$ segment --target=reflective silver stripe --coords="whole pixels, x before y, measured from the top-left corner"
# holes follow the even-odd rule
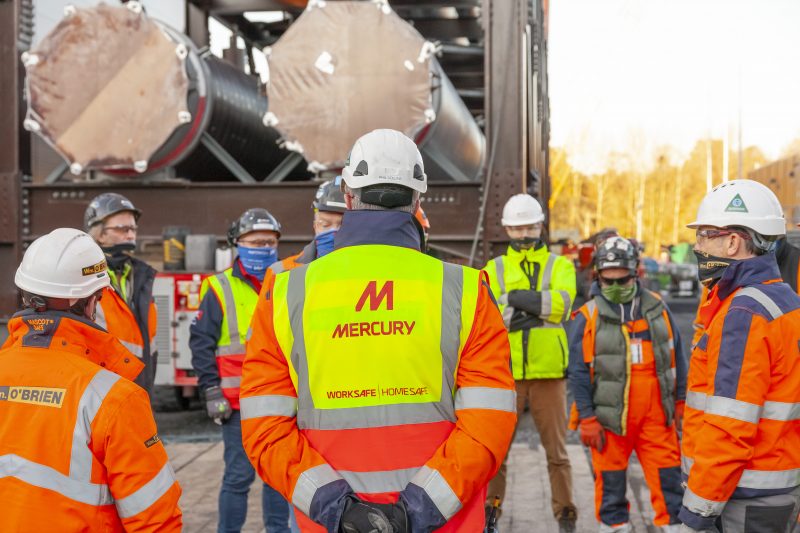
[[[549,317],[552,313],[552,293],[549,291],[541,292],[541,311],[540,316],[545,317]]]
[[[222,357],[238,355],[244,355],[246,352],[246,347],[240,343],[236,342],[229,345],[223,346],[218,346],[216,350],[216,357]]]
[[[686,406],[693,409],[700,411],[705,411],[705,407],[706,403],[707,395],[703,393],[695,391],[687,391],[686,396]]]
[[[456,411],[463,409],[489,409],[516,413],[516,391],[498,388],[482,387],[462,387],[457,390],[455,397],[455,407]]]
[[[421,469],[417,468],[400,469],[385,471],[357,472],[351,471],[337,471],[348,483],[353,490],[358,493],[366,493],[371,494],[389,492],[398,492],[404,489],[417,473]]]
[[[706,406],[705,410],[706,414],[716,415],[751,423],[758,423],[761,411],[761,406],[754,404],[726,397],[713,396],[709,396],[706,401]]]
[[[108,329],[107,322],[102,305],[102,299],[96,306],[95,319],[95,323],[101,327],[106,330]]]
[[[461,266],[449,263],[443,263],[443,275],[441,309],[440,347],[442,359],[442,385],[439,406],[447,414],[446,419],[455,422],[455,413],[452,392],[455,388],[455,375],[458,367],[462,321],[461,323],[464,272]]]
[[[503,309],[502,315],[504,324],[507,329],[510,327],[510,322],[514,312],[514,308],[508,305]]]
[[[297,390],[298,394],[298,424],[301,429],[306,429],[301,425],[303,421],[303,413],[307,410],[318,414],[314,409],[313,399],[311,395],[308,377],[308,365],[305,344],[303,318],[305,298],[305,276],[309,265],[305,265],[289,271],[286,294],[290,325],[293,338],[290,358],[298,378]]]
[[[755,300],[763,306],[771,316],[773,320],[783,315],[783,313],[777,304],[768,296],[760,290],[753,286],[740,289],[736,294],[734,300],[740,296],[747,296]]]
[[[800,485],[800,468],[776,471],[744,470],[738,484],[738,487],[757,489],[777,489],[792,488]]]
[[[297,424],[299,429],[335,430],[340,429],[358,429],[415,424],[431,423],[446,421],[455,422],[455,418],[452,397],[443,390],[445,398],[440,403],[425,403],[397,404],[321,410],[305,406],[298,400]],[[451,402],[451,408],[441,407],[445,402]],[[303,391],[298,390],[298,394],[303,395]]]
[[[91,425],[105,398],[112,387],[119,380],[121,376],[101,368],[93,377],[83,392],[78,404],[76,422],[73,431],[70,461],[69,478],[88,483],[91,479],[93,454],[89,447],[91,439]]]
[[[294,489],[292,496],[292,503],[306,515],[310,515],[310,506],[316,491],[323,486],[343,478],[327,464],[323,464],[304,471],[299,477]]]
[[[7,477],[12,477],[30,485],[53,491],[71,500],[85,504],[96,506],[109,505],[114,501],[106,484],[95,484],[74,479],[67,476],[50,467],[33,462],[14,454],[0,455],[0,479]],[[43,507],[42,512],[46,513],[47,509]]]
[[[564,305],[564,310],[561,321],[566,321],[569,317],[571,309],[572,301],[568,292],[563,290],[556,291],[561,295]]]
[[[683,505],[690,511],[704,517],[717,516],[722,512],[727,502],[728,501],[719,501],[709,500],[701,497],[692,492],[690,488],[686,487],[683,499]]]
[[[498,280],[498,287],[500,291],[500,294],[506,294],[505,286],[504,273],[504,269],[503,256],[499,256],[494,259],[495,266],[496,272],[496,276]]]
[[[134,343],[122,340],[123,339],[118,339],[121,344],[130,352],[139,359],[143,359],[143,347]]]
[[[740,478],[736,487],[756,489],[777,489],[792,488],[796,486],[800,486],[800,468],[788,470],[776,471],[752,470],[748,469],[743,470]],[[689,475],[691,469],[694,463],[693,458],[683,456],[681,459],[681,467],[684,474]]]
[[[793,421],[800,420],[800,403],[791,403],[771,401],[766,401],[764,404],[763,410],[761,418],[766,419],[782,421]]]
[[[541,291],[549,291],[551,287],[552,275],[553,268],[557,257],[553,254],[548,254],[548,258],[545,266],[542,278],[542,286],[538,289]]]
[[[693,409],[749,422],[757,423],[759,419],[766,419],[782,421],[792,421],[800,419],[800,403],[794,403],[771,401],[765,401],[763,408],[753,404],[723,397],[714,397],[708,398],[705,394],[694,391],[688,391],[686,399],[686,405]]]
[[[240,387],[241,381],[241,376],[234,376],[232,377],[222,377],[220,380],[220,388],[236,388]]]
[[[278,416],[295,417],[297,410],[297,398],[289,396],[279,395],[261,395],[249,397],[240,397],[240,403],[241,419],[243,420],[271,416]]]
[[[154,504],[174,485],[176,481],[174,471],[168,461],[157,474],[152,479],[130,495],[120,499],[116,500],[115,504],[120,518],[127,518],[138,514],[146,510]]]
[[[268,268],[276,275],[283,272],[286,270],[283,264],[283,261],[277,261],[273,264]]]
[[[681,467],[682,473],[688,476],[694,463],[694,459],[683,455],[681,457]]]
[[[220,284],[222,290],[225,303],[225,315],[228,327],[230,345],[237,345],[241,347],[239,353],[244,353],[244,349],[241,344],[236,307],[236,303],[234,297],[230,281],[225,273],[215,276]]]
[[[457,495],[439,472],[424,465],[410,482],[422,488],[428,495],[434,503],[441,514],[448,520],[451,518],[461,509],[462,505]]]

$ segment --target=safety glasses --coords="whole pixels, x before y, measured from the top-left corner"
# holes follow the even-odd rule
[[[112,231],[116,233],[122,234],[126,234],[130,232],[136,233],[138,229],[138,225],[117,225],[115,226],[103,226],[103,231]]]
[[[706,239],[708,240],[735,234],[746,240],[750,240],[750,235],[746,232],[731,230],[723,230],[707,229],[701,230],[697,229],[696,232],[696,240],[698,243],[702,239]]]
[[[621,278],[608,278],[601,276],[599,278],[602,284],[607,286],[616,285],[626,285],[636,276],[632,275],[628,275]]]

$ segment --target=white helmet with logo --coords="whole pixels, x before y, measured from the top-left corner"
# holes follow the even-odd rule
[[[53,298],[79,299],[88,297],[109,284],[105,254],[90,236],[82,231],[71,228],[59,228],[35,240],[26,251],[22,261],[16,272],[15,285],[22,290],[36,295]]]
[[[415,143],[401,132],[389,129],[377,129],[360,137],[355,143],[342,170],[342,178],[350,189],[360,189],[368,186],[393,184],[403,186],[422,193],[427,191],[427,177],[425,173],[422,157]]]
[[[721,184],[710,191],[703,199],[698,210],[697,219],[686,227],[694,229],[701,226],[728,227],[733,226],[747,228],[760,235],[767,236],[786,235],[786,224],[781,205],[774,193],[766,186],[756,181],[745,179],[740,179]]]
[[[528,194],[516,194],[507,201],[503,209],[501,222],[503,226],[521,226],[530,225],[543,222],[545,218],[541,205],[535,198]]]

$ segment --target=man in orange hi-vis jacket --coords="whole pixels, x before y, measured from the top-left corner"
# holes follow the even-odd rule
[[[178,503],[181,491],[159,438],[146,391],[119,374],[134,378],[142,364],[129,365],[135,357],[93,321],[98,300],[109,283],[105,255],[90,236],[76,229],[60,228],[36,240],[28,248],[14,280],[23,293],[24,309],[9,321],[10,336],[0,354],[0,531],[154,531],[165,532],[180,531],[182,519]]]
[[[501,465],[511,440],[516,420],[514,383],[509,368],[509,345],[501,316],[480,271],[444,263],[420,252],[419,234],[412,219],[427,184],[421,157],[413,141],[394,130],[376,130],[358,139],[342,172],[347,209],[332,252],[312,262],[276,276],[256,307],[244,366],[241,401],[244,446],[261,477],[294,503],[302,531],[458,532],[483,531],[485,486]]]
[[[696,220],[688,226],[697,232],[695,251],[698,257],[700,281],[711,290],[699,313],[703,332],[693,351],[689,368],[684,427],[682,469],[687,482],[679,517],[689,532],[722,529],[725,533],[761,531],[788,532],[797,519],[800,502],[800,297],[782,281],[773,250],[777,239],[785,233],[785,222],[778,199],[766,186],[750,180],[733,180],[710,191],[701,203]]]

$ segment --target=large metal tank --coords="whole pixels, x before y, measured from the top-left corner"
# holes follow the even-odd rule
[[[64,19],[33,49],[22,57],[27,71],[28,112],[24,127],[41,135],[70,165],[74,175],[93,168],[123,177],[174,167],[178,175],[196,181],[221,181],[236,178],[207,147],[217,145],[227,152],[236,163],[256,179],[263,178],[291,153],[279,147],[279,134],[273,128],[264,128],[261,118],[267,110],[267,100],[257,79],[207,53],[202,55],[185,35],[146,16],[137,2],[128,2],[125,7],[98,6],[89,8],[68,7]]]
[[[136,1],[121,7],[68,8],[65,18],[23,59],[27,72],[28,111],[24,126],[42,136],[69,164],[74,175],[93,168],[125,178],[172,168],[177,176],[195,181],[262,180],[278,168],[294,169],[288,179],[304,179],[311,172],[334,171],[341,167],[356,137],[377,128],[400,129],[419,144],[430,180],[471,182],[480,179],[486,147],[484,136],[436,60],[436,44],[427,41],[384,2],[313,2],[268,51],[269,77],[266,94],[257,79],[207,53],[201,54],[185,35],[147,16]]]
[[[424,39],[418,31],[391,10],[386,1],[310,1],[303,13],[271,48],[266,50],[269,67],[268,93],[271,108],[265,119],[265,124],[277,128],[288,142],[287,147],[304,154],[312,170],[336,169],[342,166],[353,143],[361,135],[377,128],[391,128],[404,132],[419,144],[430,180],[474,181],[480,178],[485,150],[485,137],[435,58],[437,45]]]

